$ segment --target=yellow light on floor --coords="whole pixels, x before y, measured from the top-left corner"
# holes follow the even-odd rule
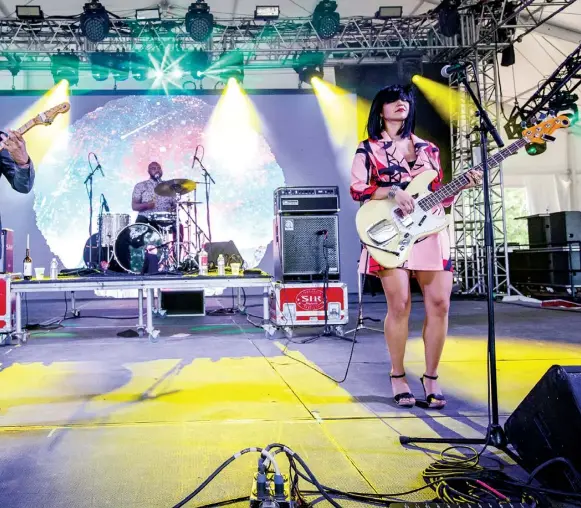
[[[204,133],[207,143],[208,152],[216,162],[225,168],[231,168],[236,174],[241,175],[244,168],[251,168],[255,164],[260,151],[261,136],[259,134],[262,130],[259,116],[252,102],[236,79],[230,78],[215,108]]]
[[[419,75],[414,75],[411,80],[435,109],[442,118],[448,122],[457,122],[458,115],[464,115],[473,116],[475,111],[474,107],[470,98],[466,93],[458,91],[445,84],[440,83]]]
[[[370,108],[370,102],[357,96],[350,92],[319,78],[315,77],[311,81],[327,126],[331,140],[336,147],[347,148],[348,145],[367,137],[365,130]]]
[[[59,142],[66,142],[70,117],[70,113],[59,114],[50,126],[37,126],[31,129],[28,133],[24,134],[28,152],[32,161],[36,164],[40,163],[53,144]],[[39,99],[16,119],[10,123],[10,128],[14,130],[20,127],[36,116],[51,108],[69,100],[69,84],[67,80],[62,80]]]

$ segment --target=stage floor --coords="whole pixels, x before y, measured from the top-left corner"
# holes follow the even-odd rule
[[[270,339],[239,315],[211,315],[201,318],[166,317],[155,321],[162,334],[156,344],[145,338],[122,338],[116,334],[134,325],[134,301],[78,301],[82,316],[103,314],[108,320],[89,318],[65,321],[65,327],[51,331],[34,331],[28,345],[0,347],[0,504],[1,508],[32,507],[170,507],[186,495],[229,456],[243,448],[281,441],[299,452],[322,483],[345,490],[392,493],[422,486],[421,472],[442,447],[402,448],[398,435],[479,437],[486,426],[486,307],[484,301],[453,301],[450,331],[439,376],[449,401],[445,411],[403,410],[393,405],[389,379],[389,360],[381,333],[360,332],[347,382],[337,385],[313,370],[322,369],[331,376],[344,377],[351,343],[327,338],[303,345],[288,343],[282,338]],[[505,418],[552,364],[572,365],[581,364],[581,314],[498,304],[497,308],[498,364],[501,412]],[[191,506],[248,495],[257,458],[255,454],[238,459],[204,490]],[[406,363],[412,389],[419,397],[422,368],[421,330],[423,317],[422,304],[415,301]],[[28,301],[30,324],[63,314],[64,301]],[[383,317],[385,306],[379,297],[365,305],[365,316]],[[229,298],[210,300],[211,309],[233,305]],[[411,500],[432,499],[433,492],[426,490],[406,497]],[[260,298],[248,302],[259,306],[248,309],[260,315]],[[483,464],[499,467],[489,453]],[[512,473],[523,474],[502,455]],[[282,354],[286,345],[298,362]],[[351,306],[353,324],[357,305]]]

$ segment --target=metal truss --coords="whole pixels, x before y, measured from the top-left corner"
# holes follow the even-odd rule
[[[505,129],[510,139],[519,139],[522,129],[521,122],[530,122],[540,113],[547,113],[551,110],[566,106],[562,101],[567,101],[567,96],[581,85],[581,43],[575,50],[564,60],[554,72],[522,106],[515,105],[507,121]],[[570,109],[566,107],[562,109]]]
[[[453,256],[461,292],[468,294],[486,294],[486,268],[484,234],[484,199],[482,187],[476,187],[462,192],[455,201],[452,214],[454,227],[454,247]],[[498,166],[490,169],[490,198],[492,210],[495,261],[494,268],[495,293],[510,294],[511,289],[509,277],[502,163]],[[480,133],[477,129],[479,123],[470,102],[463,102],[452,123],[451,135],[453,176],[458,176],[480,162]],[[482,100],[494,123],[499,124],[501,99],[499,91],[498,80],[497,54],[492,51],[480,55],[476,65],[476,73],[471,68],[468,75],[469,81],[474,88],[478,85]],[[463,92],[463,86],[456,81],[451,81],[451,86]],[[491,140],[488,148],[493,152],[496,148]]]

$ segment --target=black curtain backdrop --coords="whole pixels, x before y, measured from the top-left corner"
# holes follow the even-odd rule
[[[409,84],[398,78],[398,64],[372,65],[348,66],[335,69],[335,79],[338,87],[356,92],[359,97],[372,101],[377,92],[385,86],[396,84]],[[419,90],[414,85],[414,91],[416,99],[416,121],[415,134],[436,144],[441,152],[441,160],[444,172],[444,177],[447,182],[451,176],[451,155],[450,132],[448,123],[442,119],[434,108],[425,98]],[[440,76],[441,64],[422,64],[420,74],[429,79],[446,84],[448,82]],[[359,136],[362,140],[367,136],[363,126],[359,126]]]

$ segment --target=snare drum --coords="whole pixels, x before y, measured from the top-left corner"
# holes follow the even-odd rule
[[[107,213],[102,215],[101,221],[101,247],[113,247],[118,236],[121,231],[130,224],[130,215],[126,214],[115,214]]]
[[[131,273],[137,274],[141,274],[144,266],[146,251],[156,255],[159,262],[162,256],[162,250],[163,241],[159,232],[152,226],[148,224],[133,224],[123,229],[117,237],[114,247],[114,255],[117,262],[123,269]]]
[[[154,224],[161,226],[171,226],[176,224],[176,213],[172,212],[155,212],[150,215],[149,220]]]

